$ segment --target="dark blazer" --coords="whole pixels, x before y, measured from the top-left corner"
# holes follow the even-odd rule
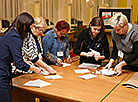
[[[13,29],[4,36],[0,36],[0,88],[5,88],[9,87],[10,81],[9,83],[11,71],[12,70],[11,63],[14,61],[17,68],[20,69],[25,70],[23,71],[28,71],[30,67],[30,65],[26,64],[23,60],[21,46],[22,48],[22,40],[18,33],[17,33],[15,29]]]

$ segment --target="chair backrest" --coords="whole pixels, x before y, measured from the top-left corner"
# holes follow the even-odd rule
[[[81,31],[76,31],[74,35],[74,38],[78,38],[80,34]]]
[[[2,28],[8,28],[10,26],[10,22],[7,20],[2,20]]]

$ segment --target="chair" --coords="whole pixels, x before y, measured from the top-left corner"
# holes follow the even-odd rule
[[[76,43],[78,38],[81,31],[77,31],[74,33],[74,37],[72,38],[71,39],[69,43],[70,43],[70,49],[74,49]]]

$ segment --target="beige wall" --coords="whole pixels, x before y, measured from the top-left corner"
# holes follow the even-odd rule
[[[117,7],[123,7],[121,8],[127,7],[127,0],[117,0]]]
[[[136,0],[131,0],[132,13],[132,23],[138,24],[138,1]]]

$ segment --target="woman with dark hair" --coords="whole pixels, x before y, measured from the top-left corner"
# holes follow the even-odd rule
[[[0,102],[11,102],[10,86],[11,76],[11,69],[12,71],[11,63],[14,61],[16,67],[21,70],[26,71],[30,70],[36,72],[34,73],[40,74],[41,71],[42,70],[37,67],[30,65],[24,62],[22,54],[22,49],[21,51],[22,46],[22,42],[27,36],[28,32],[32,31],[31,30],[30,27],[34,22],[34,21],[33,17],[29,14],[25,12],[17,16],[13,23],[12,24],[9,28],[4,34],[4,36],[1,36],[0,39],[0,50],[1,48],[0,55]]]
[[[90,23],[89,26],[90,27],[86,29],[81,32],[78,39],[74,49],[73,52],[76,54],[80,56],[80,64],[84,62],[86,63],[101,64],[103,59],[105,59],[109,58],[110,54],[109,49],[109,45],[108,40],[105,34],[105,29],[103,20],[99,17],[94,17]]]
[[[68,32],[70,28],[68,23],[64,20],[62,20],[58,22],[57,23],[55,28],[51,30],[46,33],[42,40],[42,44],[44,52],[44,56],[46,63],[51,64],[55,64],[62,65],[62,63],[64,60],[65,57],[67,59],[67,63],[71,63],[71,59],[69,54],[69,50],[68,37],[67,32]]]

